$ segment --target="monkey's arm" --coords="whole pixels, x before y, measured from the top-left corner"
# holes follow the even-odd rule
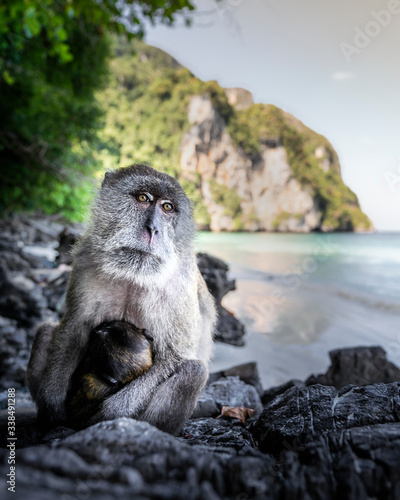
[[[46,364],[35,400],[38,408],[38,425],[44,429],[55,426],[66,421],[66,411],[65,404],[71,378],[86,350],[90,331],[94,325],[95,320],[96,304],[90,308],[90,297],[92,293],[91,287],[85,285],[91,278],[90,272],[91,259],[84,259],[76,258],[69,280],[66,301],[66,312],[52,336],[47,351]]]
[[[173,373],[177,365],[169,360],[161,361],[161,360],[152,364],[149,370],[139,377],[123,387],[115,394],[105,399],[99,412],[90,420],[90,424],[105,420],[109,420],[124,416],[129,417],[137,417],[142,410],[146,407],[157,387]]]
[[[207,379],[208,373],[206,367],[201,361],[193,360],[182,360],[171,367],[171,361],[154,364],[146,373],[123,388],[119,392],[105,400],[101,410],[89,422],[89,426],[99,421],[113,419],[124,416],[131,417],[146,421],[167,432],[175,434],[180,430],[193,411],[200,391]]]
[[[81,358],[84,351],[88,336],[90,330],[88,326],[77,325],[66,316],[55,331],[49,346],[48,355],[45,368],[36,399],[36,403],[38,408],[38,423],[40,427],[45,429],[53,427],[61,423],[65,422],[66,416],[65,402],[71,378]]]

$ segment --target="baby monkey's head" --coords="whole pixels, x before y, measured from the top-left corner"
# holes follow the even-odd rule
[[[195,230],[191,205],[181,186],[173,177],[157,171],[146,165],[139,164],[106,173],[103,183],[94,207],[90,234],[96,260],[107,273],[114,277],[132,280],[147,287],[151,282],[162,283],[169,279],[178,266],[180,258],[188,253],[188,247],[192,246]]]
[[[152,357],[151,344],[153,340],[146,330],[140,329],[131,324],[124,321],[109,321],[99,325],[91,331],[87,354],[82,360],[72,377],[66,403],[69,422],[72,427],[78,429],[86,427],[90,419],[99,410],[104,399],[114,394],[126,384],[137,378],[149,369],[152,365]]]
[[[140,329],[131,324],[124,321],[110,321],[101,324],[92,330],[89,345],[91,359],[95,361],[96,371],[101,379],[107,383],[122,386],[141,375],[151,367],[152,363],[151,343],[153,339],[149,333],[144,329]]]

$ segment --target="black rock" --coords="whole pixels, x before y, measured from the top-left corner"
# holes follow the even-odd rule
[[[275,460],[271,457],[263,454],[252,448],[246,441],[251,442],[251,436],[237,431],[243,446],[238,446],[238,451],[230,447],[224,447],[222,440],[229,432],[228,423],[219,423],[220,446],[189,445],[182,439],[165,434],[147,423],[124,418],[109,422],[102,422],[54,443],[18,450],[18,472],[15,498],[35,500],[56,499],[65,494],[75,497],[84,496],[95,500],[116,498],[154,499],[201,500],[251,498],[259,499],[278,498],[280,484],[276,481]],[[3,464],[0,469],[3,476],[10,470],[6,460],[8,451],[0,452]],[[235,434],[232,431],[232,438],[225,441],[230,445]]]
[[[209,290],[216,300],[217,305],[221,305],[222,298],[230,291],[235,290],[235,280],[228,280],[227,275],[229,268],[226,263],[217,258],[204,253],[197,253],[197,263],[201,273],[207,284]]]
[[[214,341],[221,342],[237,346],[243,346],[244,342],[243,338],[245,334],[245,328],[243,324],[229,311],[221,306],[217,306],[218,314],[218,319]]]
[[[308,377],[306,381],[295,380],[291,380],[282,385],[270,388],[264,391],[261,398],[264,406],[270,402],[277,396],[294,386],[299,387],[304,387],[319,384],[328,386],[332,386],[339,389],[350,384],[361,386],[377,383],[388,383],[400,381],[400,369],[386,358],[386,353],[382,347],[378,346],[358,346],[354,347],[333,350],[329,352],[331,364],[325,374],[312,375]]]
[[[367,385],[377,383],[387,383],[400,381],[400,369],[387,359],[386,353],[382,347],[378,346],[357,347],[340,349],[330,351],[329,354],[331,361],[331,365],[325,374],[315,375],[310,376],[306,381],[306,385],[320,384],[333,386],[339,389],[349,384],[360,385]]]
[[[209,290],[215,298],[218,312],[218,321],[215,334],[215,341],[222,342],[238,346],[243,346],[244,342],[243,337],[245,333],[244,325],[237,320],[233,314],[224,308],[221,304],[222,298],[230,291],[235,290],[235,280],[229,280],[227,276],[229,268],[224,262],[217,258],[204,253],[197,253],[197,260],[198,266],[202,275],[205,280]]]
[[[400,489],[400,382],[359,387],[348,386],[338,391],[332,387],[319,385],[308,387],[293,386],[284,393],[275,397],[258,419],[251,419],[244,425],[231,418],[191,418],[178,437],[167,435],[146,423],[124,418],[98,424],[68,436],[73,430],[59,429],[44,438],[48,445],[34,446],[38,441],[35,431],[35,412],[31,409],[17,415],[18,442],[31,447],[18,450],[18,483],[17,498],[54,499],[63,494],[78,496],[85,489],[86,495],[96,500],[112,498],[121,494],[123,498],[198,499],[235,499],[242,498],[269,499],[379,499],[398,500]],[[232,377],[213,382],[215,401],[245,383]],[[6,460],[9,452],[0,450],[3,466],[0,473],[4,474],[9,470]],[[6,434],[6,411],[0,417],[2,435]],[[253,386],[248,386],[253,393],[257,394]]]
[[[29,231],[33,231],[32,243],[39,243],[46,244],[51,243],[57,240],[59,234],[63,227],[63,225],[59,220],[58,216],[50,216],[32,215],[28,217],[23,215],[20,218],[20,223],[26,227]]]
[[[54,262],[56,258],[57,253],[51,246],[37,245],[32,246],[23,246],[20,252],[24,259],[28,261],[33,269],[41,269],[45,268],[48,269],[54,267]]]
[[[0,252],[0,265],[4,268],[10,271],[25,273],[29,271],[31,267],[31,263],[27,259],[21,255],[19,255],[18,251],[10,251],[4,250]]]
[[[222,378],[233,376],[232,377],[238,376],[244,383],[254,386],[261,397],[264,394],[256,362],[250,362],[239,365],[235,366],[225,370],[211,373],[207,383],[210,384]]]
[[[223,418],[218,419],[212,418],[193,418],[186,423],[179,435],[184,441],[192,445],[206,445],[214,448],[223,447],[225,452],[232,450],[238,451],[246,447],[255,448],[255,444],[252,435],[242,423],[235,419]]]
[[[400,497],[400,383],[385,384],[381,383],[363,387],[347,386],[338,391],[333,387],[317,385],[306,388],[294,386],[271,402],[251,429],[260,449],[276,458],[282,481],[283,498],[358,499],[376,498],[394,500]]]
[[[16,388],[25,386],[25,373],[29,355],[29,350],[31,341],[29,334],[31,330],[18,327],[18,321],[0,316],[0,390],[11,387]]]
[[[4,267],[0,266],[0,315],[9,318],[17,320],[19,326],[31,327],[36,324],[43,316],[43,312],[47,306],[47,302],[43,295],[42,290],[31,280],[21,274],[13,276]]]
[[[277,461],[282,478],[282,491],[284,496],[278,498],[317,499],[331,500],[342,499],[350,500],[369,499],[397,500],[400,489],[399,470],[400,458],[399,449],[400,441],[399,437],[400,424],[396,423],[333,431],[327,435],[317,436],[303,447],[288,442],[286,449],[282,451]]]
[[[271,402],[277,396],[281,395],[289,389],[293,387],[297,387],[301,388],[306,386],[305,383],[299,380],[294,379],[279,386],[273,387],[264,391],[261,396],[261,400],[264,406]]]
[[[226,377],[218,380],[206,386],[202,391],[198,399],[198,402],[192,416],[194,418],[217,416],[223,406],[242,407],[250,408],[255,410],[255,414],[260,414],[262,410],[262,405],[259,394],[253,386],[246,384],[237,377]]]
[[[50,308],[44,291],[47,284],[40,276],[52,272],[53,260],[56,253],[54,249],[57,243],[57,238],[62,226],[50,217],[45,218],[34,216],[15,216],[9,219],[0,220],[0,230],[2,234],[0,249],[0,374],[0,389],[10,387],[18,388],[25,386],[25,373],[31,346],[37,326],[44,321],[58,319]]]
[[[316,385],[304,388],[295,386],[276,398],[266,407],[253,427],[253,434],[261,450],[273,454],[279,454],[285,447],[285,442],[301,448],[311,439],[325,435],[331,431],[336,431],[371,425],[400,422],[400,382],[390,384],[377,384],[361,387],[347,386],[338,391],[334,387],[328,386]]]

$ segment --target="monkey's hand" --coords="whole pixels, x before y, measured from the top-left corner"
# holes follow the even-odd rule
[[[64,392],[58,387],[54,387],[54,384],[47,385],[45,378],[39,389],[36,402],[38,408],[37,419],[38,428],[40,432],[46,432],[66,422],[66,414],[65,397]]]
[[[46,433],[55,428],[66,423],[66,416],[64,408],[54,407],[53,405],[41,404],[38,401],[37,426],[40,433]]]
[[[175,371],[177,364],[164,361],[160,361],[151,366],[149,370],[139,377],[126,385],[115,394],[105,399],[100,410],[89,420],[88,424],[92,425],[98,422],[106,420],[112,420],[121,417],[139,417],[140,413],[144,410],[151,399],[158,386],[163,382]]]

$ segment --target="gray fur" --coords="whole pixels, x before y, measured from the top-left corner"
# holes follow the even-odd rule
[[[212,335],[216,318],[214,302],[197,267],[193,243],[195,230],[190,203],[179,183],[171,177],[144,165],[134,165],[107,174],[95,203],[90,225],[77,247],[67,295],[67,311],[59,325],[45,324],[38,329],[32,350],[28,373],[28,381],[32,396],[38,404],[38,416],[45,426],[66,423],[65,400],[71,377],[86,350],[90,331],[104,321],[124,320],[152,332],[153,365],[147,372],[105,400],[100,411],[89,423],[125,416],[140,418],[149,421],[161,429],[176,433],[190,415],[199,393],[207,378],[209,362],[212,350]],[[154,200],[148,204],[139,203],[135,198],[139,193],[149,193]],[[177,207],[173,213],[165,213],[161,206],[167,200]]]

